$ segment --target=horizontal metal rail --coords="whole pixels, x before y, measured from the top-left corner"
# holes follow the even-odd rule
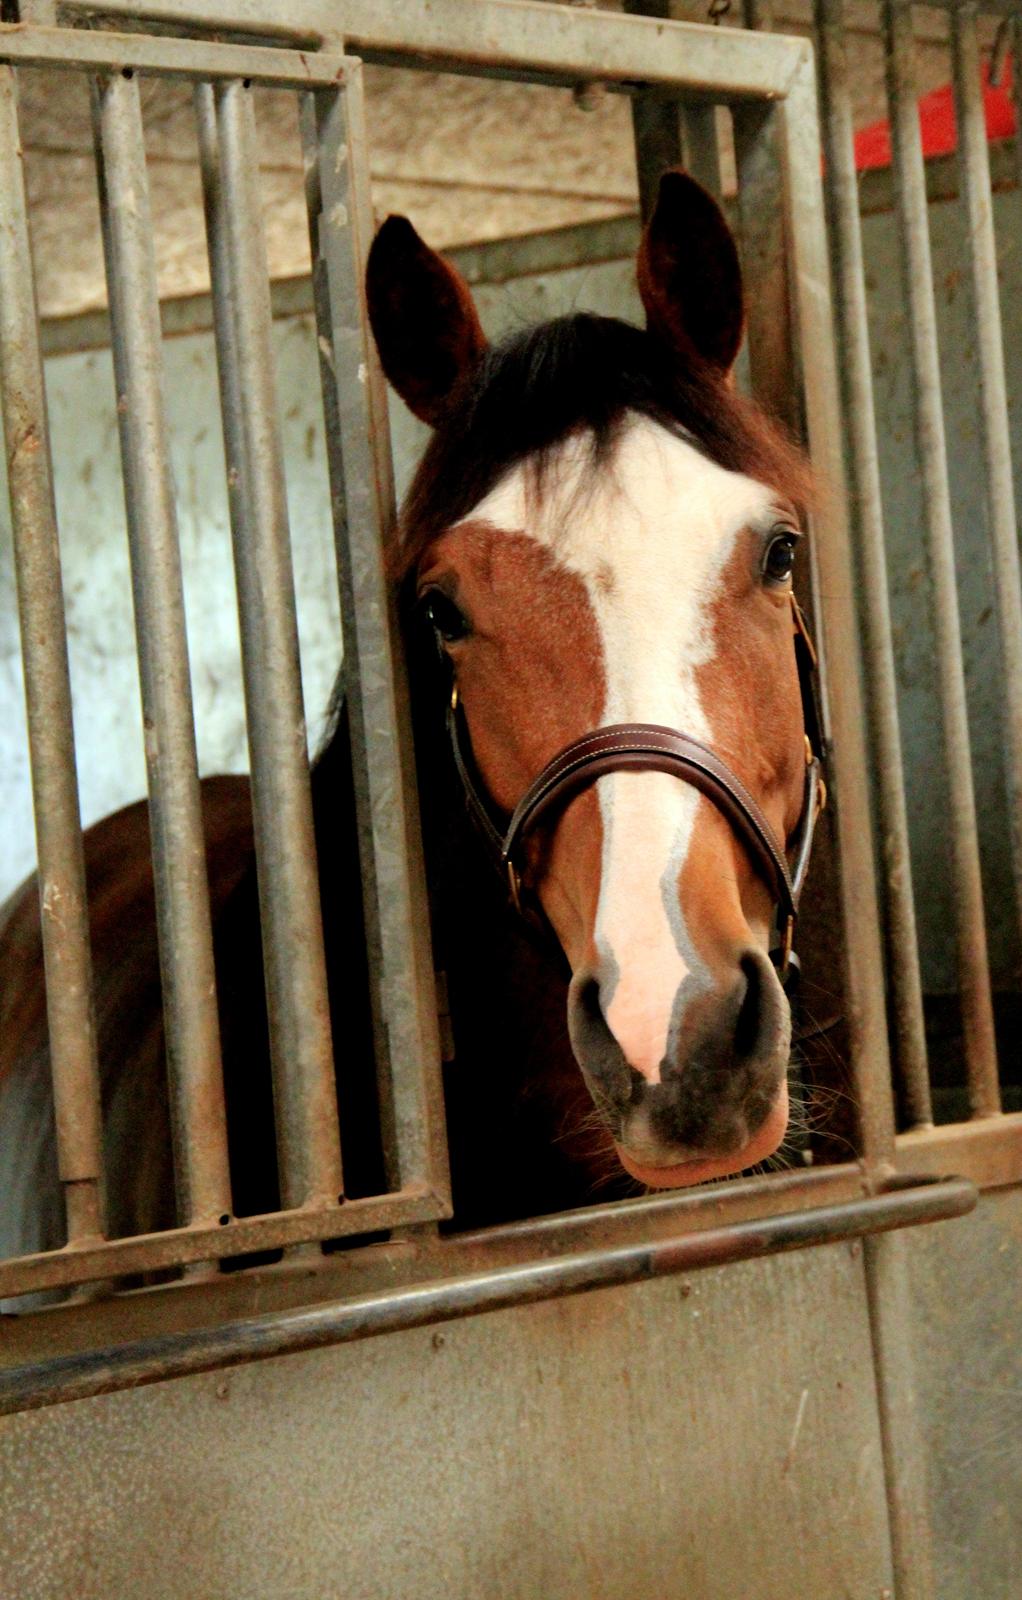
[[[884,1192],[838,1205],[773,1216],[725,1227],[574,1253],[355,1298],[334,1305],[274,1313],[181,1334],[172,1334],[0,1372],[0,1414],[39,1408],[288,1353],[311,1350],[510,1307],[537,1303],[598,1288],[618,1287],[724,1264],[862,1237],[893,1229],[965,1215],[976,1205],[977,1191],[967,1180],[894,1180]]]
[[[812,54],[806,41],[780,35],[757,35],[705,25],[594,11],[581,16],[577,7],[538,0],[472,0],[470,27],[463,0],[429,0],[428,5],[401,0],[291,0],[286,26],[280,23],[281,10],[250,0],[112,0],[101,8],[106,16],[147,19],[179,28],[278,37],[285,31],[298,41],[316,38],[372,61],[567,84],[591,80],[626,86],[638,84],[711,91],[716,99],[783,97],[793,72]],[[62,1],[61,12],[72,19],[77,12],[91,19],[97,10],[91,0]]]
[[[359,1235],[450,1215],[446,1202],[424,1186],[382,1196],[348,1201],[330,1206],[311,1206],[232,1220],[222,1226],[203,1224],[25,1255],[0,1262],[0,1298],[87,1283],[107,1278],[164,1271],[216,1258],[223,1259],[305,1243]]]
[[[202,1277],[201,1283],[187,1276],[162,1284],[157,1294],[147,1288],[125,1289],[109,1299],[77,1299],[47,1306],[41,1314],[7,1316],[0,1341],[0,1369],[121,1340],[209,1325],[236,1318],[368,1293],[597,1248],[607,1249],[757,1220],[771,1215],[840,1204],[877,1193],[886,1183],[869,1176],[858,1162],[817,1167],[799,1167],[692,1189],[652,1192],[645,1196],[440,1236],[430,1229],[416,1229],[346,1250],[287,1255],[279,1261]]]
[[[199,81],[247,80],[268,88],[336,87],[344,84],[350,65],[338,54],[292,52],[259,47],[139,35],[31,27],[0,23],[0,60],[22,66],[57,67],[88,72],[150,72],[166,78]]]

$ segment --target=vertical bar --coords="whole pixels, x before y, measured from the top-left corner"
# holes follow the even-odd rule
[[[656,205],[661,174],[682,164],[682,155],[679,105],[674,100],[640,89],[631,98],[631,106],[639,195],[640,217],[644,223],[651,217]]]
[[[792,255],[792,291],[801,347],[808,355],[803,368],[805,407],[811,453],[820,484],[820,504],[813,524],[820,530],[812,545],[820,598],[819,619],[828,659],[836,664],[826,683],[833,742],[829,755],[834,782],[847,1005],[863,1159],[874,1171],[893,1160],[894,1128],[884,987],[860,672],[853,562],[845,501],[844,434],[829,288],[815,69],[809,45],[780,111],[788,233]]]
[[[336,1203],[342,1191],[342,1171],[328,996],[282,450],[274,386],[269,288],[260,198],[253,90],[239,82],[198,89],[197,99],[235,569],[238,590],[261,921],[283,1204],[288,1207]]]
[[[927,1442],[922,1428],[916,1376],[917,1344],[914,1337],[915,1315],[907,1269],[907,1242],[903,1234],[891,1233],[864,1238],[862,1242],[891,1540],[894,1592],[898,1600],[936,1600],[927,1465]]]
[[[792,320],[787,266],[788,250],[784,217],[784,176],[774,106],[760,102],[734,103],[731,110],[738,189],[737,202],[744,282],[746,286],[746,339],[752,390],[760,404],[796,434],[803,432],[799,400],[799,364]],[[770,0],[744,0],[743,13],[744,27],[754,31],[768,31],[773,24]]]
[[[1015,162],[1016,206],[1022,202],[1022,60],[1022,15],[1016,14],[1011,20],[1011,50],[1010,54],[1011,86],[1011,99],[1015,121],[1014,149]]]
[[[979,366],[986,486],[987,522],[991,545],[1004,691],[1004,745],[1017,918],[1022,928],[1022,592],[1001,317],[990,169],[975,5],[966,4],[952,11],[952,44],[959,162],[967,216],[974,316],[973,322]]]
[[[791,86],[783,111],[789,226],[794,258],[793,282],[804,363],[805,407],[813,459],[826,498],[817,521],[821,535],[813,543],[829,659],[838,665],[828,680],[841,894],[854,1079],[858,1099],[862,1153],[868,1173],[880,1174],[891,1165],[894,1153],[894,1126],[886,1015],[860,674],[853,552],[845,509],[844,432],[834,326],[830,308],[815,70],[810,52]],[[918,1413],[909,1384],[913,1351],[912,1327],[903,1253],[886,1238],[865,1260],[897,1600],[933,1600],[925,1492],[925,1460],[920,1445]]]
[[[941,720],[950,795],[949,828],[960,990],[966,1062],[973,1115],[994,1115],[1001,1109],[971,762],[957,590],[923,157],[917,104],[911,7],[905,0],[884,0],[887,76],[895,176],[912,355],[917,452],[922,479],[927,551],[932,591]]]
[[[373,228],[360,75],[352,72],[346,90],[303,96],[302,123],[329,467],[340,580],[345,667],[366,920],[388,1173],[392,1183],[425,1182],[437,1196],[438,1213],[447,1210],[449,1193],[436,1004],[425,877],[418,826],[407,689],[387,562],[394,521],[386,393],[368,322],[364,289],[364,267]]]
[[[851,502],[859,561],[859,584],[866,603],[859,609],[865,647],[865,686],[872,738],[886,897],[889,963],[898,1061],[911,1126],[933,1125],[895,674],[857,180],[854,153],[851,89],[844,32],[844,0],[816,0],[815,9],[834,282],[844,390]]]
[[[641,217],[646,220],[654,209],[662,172],[673,166],[682,165],[719,200],[722,192],[719,145],[715,106],[709,103],[684,101],[640,90],[632,98],[633,131],[636,151]],[[670,20],[675,11],[673,0],[624,0],[623,9],[626,14],[648,16]]]
[[[752,390],[763,407],[795,433],[801,432],[798,362],[792,323],[787,263],[788,251],[784,213],[784,177],[776,131],[778,119],[775,108],[759,103],[732,107],[738,187],[737,202],[743,273],[746,289],[747,342]]]
[[[124,73],[97,81],[93,87],[93,113],[141,687],[161,972],[177,1183],[182,1214],[189,1222],[203,1222],[230,1215],[230,1187],[208,885],[196,752],[175,499],[166,427],[159,310],[138,81]]]
[[[0,379],[17,586],[37,844],[41,923],[59,1171],[64,1194],[68,1243],[99,1237],[103,1230],[103,1183],[100,1093],[93,1014],[89,936],[63,597],[46,402],[22,162],[16,75],[11,65],[0,65]]]

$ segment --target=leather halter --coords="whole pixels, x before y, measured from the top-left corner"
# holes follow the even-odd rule
[[[524,915],[520,855],[527,834],[546,817],[603,776],[618,771],[661,771],[682,779],[708,798],[724,816],[774,897],[781,945],[775,955],[782,979],[787,972],[800,895],[809,862],[816,821],[826,802],[820,724],[815,691],[816,654],[801,609],[791,594],[795,647],[805,726],[806,771],[802,810],[791,844],[792,862],[760,807],[741,780],[713,750],[684,732],[655,724],[617,724],[598,728],[569,743],[546,764],[519,800],[512,814],[498,813],[480,787],[455,684],[451,692],[447,721],[453,756],[470,811],[506,875],[515,909]]]

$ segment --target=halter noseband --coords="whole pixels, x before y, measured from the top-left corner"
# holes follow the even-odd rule
[[[780,942],[776,957],[782,980],[787,972],[799,899],[810,858],[816,821],[827,800],[821,765],[821,731],[815,691],[816,654],[800,607],[791,595],[795,646],[805,725],[806,770],[803,803],[792,846],[793,864],[758,804],[735,773],[712,749],[681,731],[654,724],[614,724],[594,730],[569,743],[547,763],[522,796],[510,817],[496,812],[478,784],[455,685],[450,695],[447,722],[454,761],[473,817],[507,877],[514,908],[524,915],[519,855],[526,836],[545,816],[609,773],[621,771],[662,771],[689,783],[717,807],[747,851],[749,858],[771,891],[777,908]]]

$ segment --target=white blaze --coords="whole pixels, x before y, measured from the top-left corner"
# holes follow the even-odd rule
[[[693,446],[645,418],[635,417],[625,428],[612,462],[589,481],[589,438],[568,439],[551,467],[542,503],[529,493],[525,468],[517,468],[473,511],[472,518],[534,537],[585,584],[601,637],[606,687],[603,723],[661,723],[712,744],[712,735],[697,689],[696,670],[713,656],[711,602],[740,530],[762,522],[772,500],[765,486],[711,462]],[[666,773],[619,773],[602,777],[597,785],[603,830],[603,861],[596,929],[604,1017],[632,1066],[655,1082],[667,1048],[678,985],[688,976],[700,978],[700,966],[678,906],[678,881],[690,846],[698,798],[696,790]]]

